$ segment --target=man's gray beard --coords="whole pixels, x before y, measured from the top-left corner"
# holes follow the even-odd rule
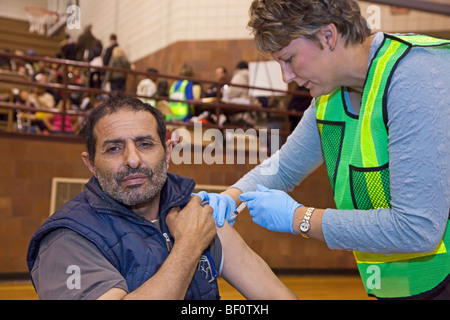
[[[151,202],[159,193],[163,187],[167,177],[167,163],[164,160],[155,172],[146,168],[129,169],[118,173],[119,174],[113,175],[96,169],[96,176],[103,191],[118,202],[131,207],[142,205]],[[131,174],[137,174],[135,173],[145,174],[149,180],[146,186],[137,186],[127,187],[124,189],[121,188],[121,183],[122,179]]]

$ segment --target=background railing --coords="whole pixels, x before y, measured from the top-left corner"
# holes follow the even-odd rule
[[[310,98],[309,93],[292,90],[284,91],[268,88],[231,84],[227,82],[221,82],[191,77],[185,77],[127,69],[104,66],[95,66],[85,62],[44,57],[28,56],[20,56],[0,51],[0,57],[8,59],[15,59],[30,63],[57,64],[61,66],[61,81],[44,83],[36,81],[12,71],[0,70],[0,88],[3,92],[16,89],[31,92],[35,86],[59,92],[64,107],[68,103],[70,92],[78,92],[88,97],[95,102],[99,96],[104,99],[113,92],[99,88],[94,88],[87,86],[82,86],[70,83],[69,72],[70,67],[81,68],[88,76],[93,72],[118,72],[125,73],[129,79],[128,83],[132,83],[124,93],[130,96],[169,102],[173,101],[186,102],[194,107],[198,112],[207,110],[216,115],[218,120],[220,114],[230,115],[240,112],[256,112],[260,114],[266,114],[269,118],[277,116],[285,118],[289,116],[294,117],[301,117],[303,112],[286,110],[287,101],[294,96]],[[265,107],[255,104],[226,103],[222,98],[220,90],[215,98],[184,100],[171,99],[167,96],[143,96],[137,94],[135,89],[136,79],[140,76],[157,76],[158,80],[162,79],[175,81],[182,79],[186,79],[202,86],[214,84],[220,86],[226,85],[236,87],[276,92],[284,102],[284,107]],[[9,121],[11,121],[11,113],[20,111],[25,112],[40,112],[58,114],[62,114],[62,134],[65,134],[65,117],[70,116],[84,117],[88,112],[81,110],[67,110],[63,107],[62,110],[51,110],[32,106],[28,103],[20,104],[12,98],[7,101],[0,101],[0,109],[9,113]],[[216,123],[201,123],[205,127],[223,130],[241,128],[237,125],[229,124],[225,125]],[[194,126],[194,122],[186,121],[173,121],[167,121],[167,125],[177,127],[182,126],[186,127]],[[18,128],[16,115],[13,125],[9,124],[7,130],[20,134],[24,132]],[[280,136],[286,136],[290,134],[290,130],[280,130]]]

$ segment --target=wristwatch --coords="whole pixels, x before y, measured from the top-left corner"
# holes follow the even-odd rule
[[[301,234],[304,238],[309,238],[311,237],[307,234],[311,227],[310,223],[310,219],[315,209],[316,208],[310,207],[309,207],[305,215],[303,220],[300,224],[299,227]]]

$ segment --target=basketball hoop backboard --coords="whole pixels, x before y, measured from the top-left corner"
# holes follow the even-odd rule
[[[30,34],[35,32],[41,35],[45,34],[46,27],[50,24],[56,23],[59,19],[59,15],[57,12],[51,11],[43,7],[33,6],[26,6],[25,9],[26,15],[30,25],[29,30]]]

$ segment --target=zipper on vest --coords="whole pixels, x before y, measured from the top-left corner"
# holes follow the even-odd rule
[[[166,246],[168,250],[168,252],[170,252],[172,248],[172,243],[170,239],[170,238],[167,233],[163,233],[164,238],[165,236],[166,242]]]

